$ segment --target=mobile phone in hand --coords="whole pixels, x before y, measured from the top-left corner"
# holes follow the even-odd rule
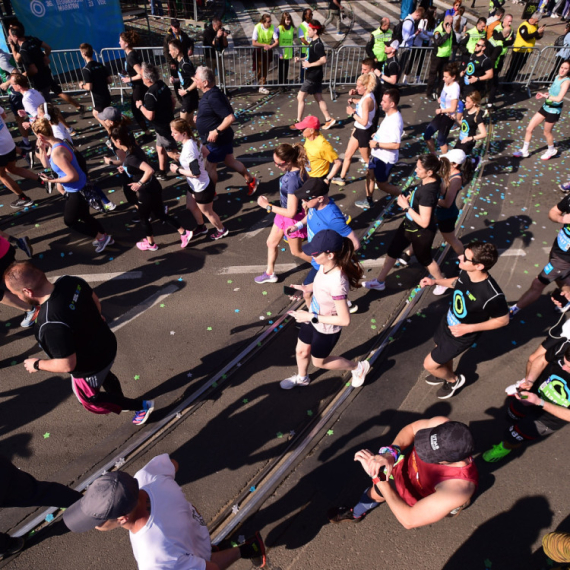
[[[283,290],[284,294],[289,296],[301,294],[302,292],[292,287],[284,285],[283,288]]]

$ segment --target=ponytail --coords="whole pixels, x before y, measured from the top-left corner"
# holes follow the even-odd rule
[[[274,152],[280,159],[293,164],[295,168],[299,168],[301,179],[306,181],[307,175],[306,166],[309,164],[308,159],[304,145],[301,143],[295,143],[293,146],[287,143],[283,143],[276,148]]]
[[[451,170],[451,164],[449,160],[445,157],[440,157],[440,165],[439,169],[438,174],[442,180],[445,187],[449,187],[449,182]]]
[[[363,279],[363,269],[355,255],[354,243],[348,238],[344,236],[342,248],[339,252],[334,252],[335,259],[342,272],[347,278],[351,289],[356,289],[361,287],[360,281]]]
[[[421,164],[424,170],[431,171],[433,176],[438,180],[441,181],[441,179],[446,177],[449,178],[449,174],[450,164],[448,160],[444,158],[440,159],[432,154],[426,154],[418,156],[418,160]]]

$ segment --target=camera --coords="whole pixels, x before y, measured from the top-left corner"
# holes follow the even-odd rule
[[[231,34],[231,30],[230,30],[226,28],[221,28],[222,32],[226,34],[226,35],[230,35]]]

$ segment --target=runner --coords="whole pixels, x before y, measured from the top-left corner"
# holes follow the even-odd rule
[[[385,114],[385,117],[370,141],[371,157],[368,166],[365,183],[366,199],[362,201],[356,201],[355,206],[367,210],[373,206],[373,195],[376,184],[381,191],[397,197],[401,192],[398,187],[388,182],[392,168],[398,162],[401,139],[403,135],[403,120],[398,108],[400,97],[398,89],[388,89],[381,98],[381,107]]]
[[[138,103],[143,101],[147,88],[143,82],[142,73],[141,60],[139,55],[134,49],[140,42],[140,37],[135,31],[130,30],[120,34],[119,43],[120,48],[124,50],[126,55],[125,64],[125,70],[127,75],[119,74],[122,83],[132,85],[132,91],[130,104],[134,119],[145,134],[148,134],[148,128],[143,114],[139,109]]]
[[[99,113],[111,105],[111,95],[109,91],[109,86],[112,82],[111,74],[106,66],[94,60],[94,51],[92,46],[87,43],[82,43],[79,47],[82,56],[85,62],[85,66],[81,70],[83,79],[83,83],[78,84],[80,88],[90,91],[93,103],[93,116],[102,124],[98,117]]]
[[[206,157],[208,174],[216,185],[218,178],[217,169],[218,163],[223,161],[227,167],[231,168],[239,173],[245,178],[247,185],[247,195],[252,196],[258,188],[258,180],[250,174],[243,164],[234,158],[233,146],[234,132],[231,126],[236,120],[232,107],[228,99],[215,84],[215,76],[211,69],[202,66],[197,69],[195,79],[198,88],[204,93],[199,104],[196,126],[202,142],[208,152]]]
[[[436,149],[435,144],[432,138],[436,131],[438,134],[437,141],[442,153],[446,153],[448,149],[447,138],[454,121],[455,114],[457,110],[460,97],[460,87],[457,82],[457,78],[459,74],[458,66],[454,63],[449,63],[444,67],[443,76],[443,80],[444,86],[438,101],[441,107],[435,110],[436,116],[430,123],[424,133],[424,138],[431,153],[436,155]]]
[[[354,460],[360,462],[365,472],[372,480],[372,486],[365,490],[357,504],[352,509],[345,506],[331,508],[328,513],[329,520],[333,523],[362,521],[368,512],[385,502],[400,523],[407,529],[418,528],[458,514],[469,505],[478,484],[478,472],[472,456],[475,449],[472,433],[464,423],[452,421],[442,415],[429,419],[416,421],[404,427],[398,434],[391,445],[380,448],[378,456],[364,448],[355,454]],[[401,451],[411,447],[411,451],[405,455]],[[393,478],[395,490],[391,483]]]
[[[267,240],[268,254],[268,260],[266,272],[254,279],[256,283],[276,283],[278,278],[274,271],[278,253],[279,244],[284,237],[287,229],[305,218],[305,212],[301,207],[301,203],[295,193],[309,177],[305,169],[308,164],[307,157],[303,145],[298,143],[293,146],[285,143],[278,146],[275,150],[273,157],[274,164],[284,173],[279,179],[280,199],[280,207],[273,206],[265,196],[260,196],[257,201],[258,205],[263,208],[269,213],[275,213],[275,219],[269,236]],[[302,251],[302,242],[307,236],[307,230],[303,228],[287,235],[287,241],[292,255],[310,264],[313,259]]]
[[[464,254],[459,256],[460,276],[452,278],[423,278],[420,283],[421,288],[428,286],[454,287],[451,305],[447,313],[443,318],[434,336],[435,348],[424,360],[424,368],[432,375],[427,377],[426,383],[430,385],[442,385],[436,394],[439,399],[446,399],[452,397],[456,391],[465,384],[465,376],[453,372],[453,360],[471,347],[478,339],[482,332],[493,330],[507,326],[509,322],[507,302],[503,293],[494,279],[490,276],[489,271],[498,261],[498,251],[492,243],[484,243],[480,241],[474,241],[466,246]]]
[[[112,129],[111,138],[115,147],[123,151],[126,155],[123,165],[124,170],[133,181],[130,185],[131,190],[137,192],[138,204],[138,211],[142,227],[147,237],[135,245],[142,251],[156,251],[158,247],[154,240],[151,223],[148,218],[152,215],[157,219],[167,223],[180,234],[181,248],[186,248],[193,236],[193,232],[183,228],[175,217],[166,213],[162,199],[162,187],[154,175],[154,171],[148,162],[148,158],[144,152],[134,141],[128,130],[124,127]]]
[[[302,13],[302,20],[298,28],[298,38],[303,45],[304,46],[310,46],[310,39],[308,34],[309,28],[309,24],[313,18],[313,11],[309,8],[305,8]],[[306,59],[308,51],[308,47],[301,47],[301,60]],[[300,82],[303,83],[305,74],[305,68],[301,65],[300,72]]]
[[[370,140],[374,133],[373,126],[374,119],[378,106],[373,93],[376,86],[376,77],[372,74],[363,74],[358,79],[356,85],[356,91],[360,99],[354,102],[352,98],[348,98],[348,104],[346,110],[347,114],[353,117],[354,121],[354,126],[347,146],[340,176],[332,178],[332,182],[340,186],[345,186],[346,182],[345,178],[350,167],[351,160],[357,149],[358,149],[363,160],[368,164],[370,157]],[[355,109],[351,106],[355,102]]]
[[[123,410],[136,411],[132,421],[136,426],[145,423],[154,408],[154,402],[149,400],[125,398],[119,380],[111,371],[117,352],[116,338],[101,314],[101,305],[97,296],[86,281],[81,278],[67,275],[59,278],[52,285],[43,272],[26,261],[13,263],[4,274],[4,280],[9,290],[21,300],[33,305],[40,305],[35,335],[40,348],[48,355],[48,359],[26,358],[23,365],[30,374],[42,371],[54,374],[71,374],[73,392],[84,408],[96,414],[119,413]]]
[[[210,239],[217,240],[228,235],[229,231],[225,228],[218,215],[214,210],[213,203],[216,194],[215,185],[207,173],[202,152],[197,143],[193,138],[192,129],[186,121],[180,119],[170,122],[171,134],[175,141],[182,144],[182,152],[178,158],[180,166],[171,163],[170,167],[172,172],[186,177],[188,185],[186,197],[186,207],[192,214],[198,225],[193,232],[193,236],[207,235],[208,231],[204,221],[204,215],[217,230],[210,235]]]
[[[277,46],[279,42],[277,29],[271,23],[271,14],[264,13],[254,28],[252,38],[252,46],[259,48],[255,50],[254,57],[254,64],[256,72],[257,82],[259,86],[259,93],[265,94],[269,94],[268,90],[265,86],[270,62],[272,59],[271,50]]]
[[[156,146],[159,168],[155,175],[158,180],[167,180],[168,156],[178,152],[177,145],[171,135],[170,124],[174,119],[175,100],[170,90],[160,78],[159,73],[156,67],[145,62],[142,65],[142,77],[144,85],[148,88],[144,96],[144,101],[136,101],[136,106],[153,127],[156,133]]]
[[[513,153],[514,158],[525,158],[529,156],[529,147],[532,136],[533,130],[543,122],[545,123],[543,132],[547,142],[548,146],[547,150],[541,156],[541,160],[548,160],[556,155],[558,152],[555,146],[552,131],[555,123],[557,123],[561,117],[561,113],[564,99],[570,85],[570,61],[565,61],[560,66],[558,75],[550,87],[548,93],[537,92],[536,97],[537,100],[544,99],[546,100],[538,112],[532,118],[526,129],[523,148]]]
[[[194,113],[198,110],[199,101],[197,85],[194,79],[196,72],[195,67],[188,57],[184,55],[182,44],[177,40],[171,40],[169,44],[169,53],[172,60],[177,66],[176,70],[177,76],[170,78],[181,101],[180,118],[187,121],[194,129]]]
[[[459,139],[454,148],[456,150],[462,150],[467,155],[471,155],[478,140],[484,140],[487,136],[487,131],[480,105],[481,101],[481,96],[478,91],[474,91],[465,97],[464,110],[461,115]]]
[[[362,268],[354,254],[354,246],[352,240],[342,236],[334,230],[326,229],[315,234],[311,241],[303,245],[303,252],[314,260],[319,266],[313,283],[306,285],[292,285],[306,295],[312,293],[312,299],[309,311],[299,310],[289,312],[301,326],[299,332],[296,350],[297,373],[280,382],[280,388],[287,390],[299,386],[309,386],[308,367],[311,359],[315,367],[328,370],[352,371],[352,387],[362,387],[371,364],[366,360],[354,362],[339,356],[330,356],[340,337],[342,329],[350,324],[350,316],[348,302],[348,290],[358,288],[363,274]]]
[[[435,212],[441,187],[442,179],[447,176],[450,168],[449,161],[428,154],[419,156],[416,165],[416,174],[421,182],[412,193],[410,197],[399,194],[397,201],[398,205],[404,210],[405,216],[390,244],[382,269],[377,278],[363,283],[364,288],[382,291],[386,289],[385,280],[398,258],[408,245],[412,244],[418,262],[429,270],[430,274],[439,279],[444,279],[437,263],[433,258],[431,251],[437,228],[435,217]]]
[[[308,53],[306,60],[295,56],[295,62],[302,61],[302,66],[305,70],[305,78],[297,97],[298,104],[296,124],[289,127],[294,130],[298,129],[297,124],[302,122],[305,109],[305,100],[308,95],[312,95],[318,104],[321,111],[326,119],[322,130],[329,130],[336,122],[331,116],[322,95],[322,84],[324,77],[324,67],[327,62],[327,58],[324,45],[320,37],[323,31],[321,23],[317,20],[312,19],[308,25],[308,37],[311,41],[307,49]]]

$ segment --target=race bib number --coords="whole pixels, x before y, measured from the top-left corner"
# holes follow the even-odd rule
[[[557,238],[557,242],[560,249],[566,252],[570,249],[570,239],[566,234],[564,228],[562,228],[559,232]]]
[[[552,374],[549,378],[540,385],[538,392],[543,399],[555,404],[566,408],[570,408],[570,395],[568,386],[566,381],[558,375]]]

